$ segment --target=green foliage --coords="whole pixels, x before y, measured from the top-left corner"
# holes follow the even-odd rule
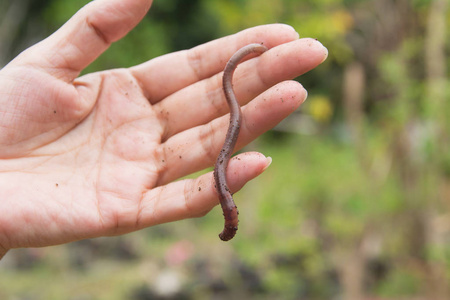
[[[383,297],[389,297],[394,298],[398,297],[413,296],[419,293],[422,279],[418,275],[413,272],[405,270],[399,270],[394,272],[379,286],[378,290],[378,294]]]

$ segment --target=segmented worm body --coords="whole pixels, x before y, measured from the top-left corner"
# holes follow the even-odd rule
[[[223,73],[223,89],[230,111],[230,121],[224,144],[215,164],[214,175],[215,182],[224,216],[225,221],[224,230],[219,234],[220,240],[227,241],[234,237],[238,228],[238,211],[227,183],[226,176],[226,172],[229,160],[232,154],[239,134],[242,118],[241,109],[233,90],[232,83],[233,74],[237,66],[242,59],[249,54],[254,53],[262,53],[268,50],[266,47],[260,44],[250,44],[241,48],[231,57],[226,66]]]

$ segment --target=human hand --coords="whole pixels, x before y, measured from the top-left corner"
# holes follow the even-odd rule
[[[0,71],[0,220],[0,257],[10,248],[54,245],[86,238],[122,234],[158,224],[188,218],[203,216],[219,203],[211,172],[194,179],[174,180],[213,165],[223,142],[228,124],[228,108],[222,91],[221,74],[227,61],[236,50],[249,43],[263,43],[270,51],[239,65],[234,77],[234,89],[243,108],[244,118],[236,149],[240,148],[273,127],[297,108],[306,99],[306,92],[299,83],[289,80],[314,68],[326,58],[327,50],[314,39],[300,39],[291,27],[279,24],[260,26],[187,50],[165,55],[128,69],[116,69],[78,77],[81,71],[106,50],[111,43],[120,39],[142,19],[151,5],[151,0],[96,0],[84,7],[60,29],[48,38],[23,52]],[[263,172],[271,161],[260,153],[250,152],[230,161],[227,177],[231,189],[236,192],[247,182]]]

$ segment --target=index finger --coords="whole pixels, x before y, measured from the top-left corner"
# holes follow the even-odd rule
[[[238,33],[218,39],[190,49],[173,53],[156,58],[130,69],[132,73],[140,83],[147,97],[153,105],[173,93],[196,82],[212,76],[222,71],[230,57],[241,47],[251,43],[259,43],[269,48],[299,39],[298,33],[290,26],[283,24],[272,24],[259,26],[244,30]]]

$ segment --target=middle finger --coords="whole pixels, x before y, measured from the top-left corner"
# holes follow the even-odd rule
[[[294,78],[312,69],[322,62],[326,56],[326,52],[321,44],[315,40],[307,38],[298,40],[275,47],[259,56],[244,62],[238,66],[234,76],[233,87],[240,105],[244,105],[269,88],[282,81]],[[169,96],[165,100],[155,104],[154,109],[163,123],[164,133],[162,140],[163,141],[178,133],[193,127],[207,123],[229,112],[222,88],[222,72],[191,85]]]

